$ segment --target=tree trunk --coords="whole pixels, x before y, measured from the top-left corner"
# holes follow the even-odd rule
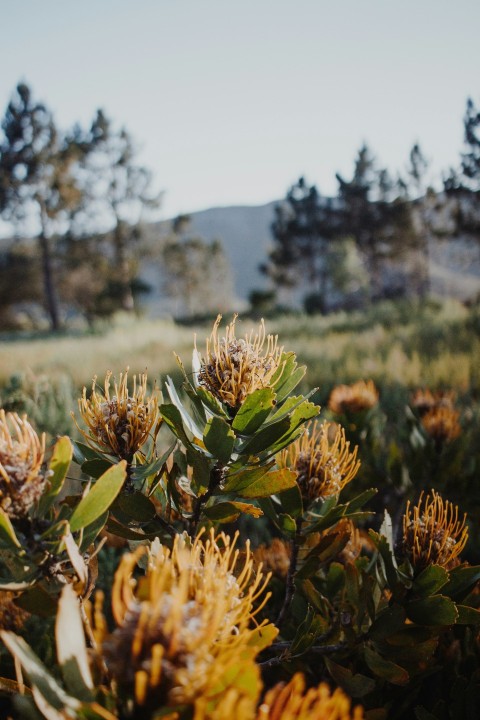
[[[40,249],[42,265],[42,270],[44,287],[45,305],[49,318],[51,330],[57,332],[60,328],[60,318],[58,301],[55,289],[53,274],[53,259],[50,241],[43,229],[38,238]]]

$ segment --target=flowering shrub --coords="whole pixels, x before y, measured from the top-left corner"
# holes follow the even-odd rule
[[[465,515],[438,484],[446,458],[450,463],[463,432],[454,394],[417,390],[399,423],[398,439],[389,437],[378,390],[370,380],[334,388],[325,417],[309,397],[294,393],[306,370],[263,328],[237,339],[234,318],[222,335],[219,317],[202,353],[194,346],[191,372],[179,361],[184,378],[182,391],[167,377],[164,397],[155,389],[149,392],[146,374],[129,379],[127,370],[115,381],[109,372],[101,391],[94,380],[91,393],[83,392],[75,420],[83,438],[79,443],[63,435],[50,450],[24,415],[0,413],[0,618],[2,640],[0,690],[1,717],[55,720],[350,720],[475,718],[480,705],[479,591],[480,566],[467,562],[475,508]]]

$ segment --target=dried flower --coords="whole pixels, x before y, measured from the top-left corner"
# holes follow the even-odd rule
[[[357,473],[361,463],[357,458],[357,447],[350,453],[350,444],[345,437],[345,430],[336,424],[325,422],[320,425],[315,421],[310,423],[305,433],[277,456],[277,464],[281,467],[287,467],[297,472],[297,479],[302,495],[307,502],[320,498],[325,498],[339,493],[345,485],[351,481]]]
[[[218,315],[210,337],[206,342],[206,355],[202,360],[197,382],[203,385],[219,400],[234,409],[238,409],[249,395],[258,389],[266,387],[279,366],[282,350],[277,344],[278,336],[266,335],[263,319],[255,336],[252,331],[242,339],[235,338],[235,327],[236,315],[226,328],[225,337],[219,338],[218,331],[222,316]]]
[[[415,570],[420,570],[432,564],[440,565],[448,569],[453,566],[466,544],[468,537],[468,530],[466,526],[466,515],[459,521],[459,508],[448,501],[444,501],[439,494],[432,490],[431,494],[425,495],[421,494],[418,503],[412,508],[409,500],[403,520],[403,548]]]
[[[296,673],[288,684],[280,683],[266,693],[264,700],[258,710],[257,720],[360,720],[364,718],[363,708],[359,705],[352,710],[350,698],[339,688],[332,692],[326,683],[322,683],[317,687],[306,690],[306,685],[304,677],[301,673]]]
[[[133,379],[133,390],[131,395],[127,385],[128,368],[124,375],[120,374],[119,384],[115,381],[113,395],[110,394],[110,381],[113,374],[109,371],[106,375],[103,395],[96,390],[96,378],[94,378],[91,396],[87,399],[85,387],[82,396],[78,401],[80,413],[87,427],[87,432],[79,429],[89,445],[130,462],[135,454],[146,442],[151,431],[158,419],[158,399],[155,393],[147,398],[147,374],[138,375],[138,385],[136,375]]]
[[[2,409],[0,413],[0,507],[14,520],[25,516],[29,510],[40,497],[45,486],[46,474],[42,474],[41,469],[45,451],[45,434],[40,438],[27,420],[25,415],[21,417],[16,413],[7,413]]]
[[[350,413],[357,413],[371,408],[377,404],[379,399],[379,394],[372,380],[366,381],[361,380],[351,385],[340,385],[335,387],[332,391],[330,396],[328,405],[331,411],[337,414]]]
[[[459,412],[448,406],[436,405],[426,412],[421,419],[422,424],[426,432],[435,442],[440,447],[445,443],[451,442],[461,434],[461,427],[459,421]]]
[[[254,605],[263,593],[268,580],[259,570],[254,578],[252,557],[248,545],[244,563],[237,576],[233,573],[239,554],[230,538],[222,534],[215,538],[213,532],[205,542],[197,538],[191,547],[184,536],[176,536],[172,551],[157,543],[149,558],[147,574],[135,586],[131,574],[139,557],[146,550],[141,548],[135,553],[124,556],[115,577],[112,596],[113,615],[119,627],[103,642],[104,654],[110,671],[118,685],[133,689],[137,706],[193,704],[198,698],[209,699],[224,679],[227,671],[236,675],[241,672],[243,663],[250,664],[257,653],[252,637],[259,631],[249,628],[253,619],[269,598],[267,593],[254,610]],[[266,621],[258,627],[265,627]]]

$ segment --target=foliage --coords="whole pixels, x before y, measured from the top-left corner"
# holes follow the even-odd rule
[[[147,377],[123,375],[83,393],[76,418],[83,442],[59,438],[46,465],[43,461],[44,443],[23,416],[3,413],[0,424],[0,536],[4,602],[33,614],[56,615],[55,639],[56,661],[46,660],[52,647],[51,626],[45,625],[46,638],[24,637],[12,611],[3,611],[3,643],[16,662],[3,651],[0,690],[8,718],[146,719],[249,720],[325,718],[458,719],[477,716],[480,705],[480,649],[478,643],[480,562],[480,497],[475,489],[480,431],[479,405],[444,389],[420,387],[390,405],[370,380],[335,386],[324,411],[295,390],[306,372],[264,327],[239,336],[235,318],[221,331],[218,318],[203,348],[194,347],[191,373],[179,359],[184,388],[167,377],[164,396],[147,386]],[[65,479],[72,461],[81,471],[79,484],[65,492]]]

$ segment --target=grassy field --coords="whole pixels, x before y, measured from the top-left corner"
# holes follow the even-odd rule
[[[279,342],[288,350],[293,350],[308,369],[303,388],[320,387],[319,398],[323,403],[332,386],[339,383],[371,378],[380,386],[399,385],[408,388],[427,386],[432,388],[452,387],[461,393],[476,393],[480,388],[480,314],[478,309],[469,309],[458,303],[450,301],[445,303],[413,303],[401,302],[380,304],[365,312],[332,314],[328,316],[287,315],[267,321],[267,331],[279,335]],[[24,384],[30,387],[50,383],[60,393],[76,395],[84,385],[90,385],[94,374],[102,379],[108,369],[117,374],[129,366],[132,372],[148,371],[149,379],[161,385],[166,374],[178,373],[174,352],[180,354],[188,370],[195,333],[201,351],[212,324],[195,327],[179,326],[168,320],[131,319],[123,317],[96,334],[3,339],[0,360],[0,388]],[[255,320],[238,321],[237,337],[257,326]]]

